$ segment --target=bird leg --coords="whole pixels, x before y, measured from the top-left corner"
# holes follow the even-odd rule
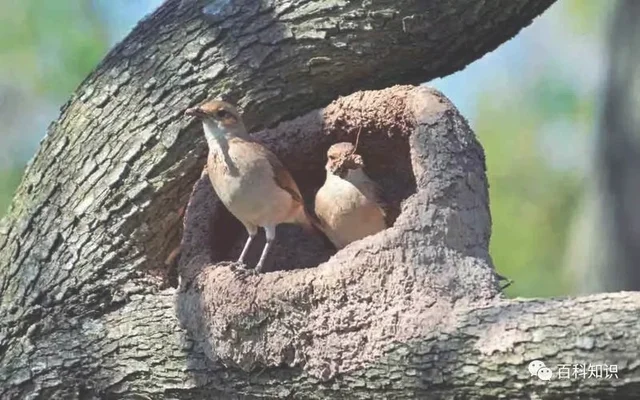
[[[248,229],[248,231],[249,235],[242,251],[240,256],[238,260],[239,263],[244,264],[245,264],[245,259],[252,241],[256,235],[257,231],[258,230],[254,228],[253,232]]]
[[[270,250],[272,244],[275,238],[275,226],[271,226],[269,227],[265,227],[266,238],[266,242],[259,260],[255,268],[256,269],[245,269],[247,268],[238,269],[234,271],[237,277],[241,279],[244,279],[250,276],[256,275],[260,273],[264,265],[266,259]]]
[[[261,256],[257,265],[256,264],[255,272],[258,273],[261,271],[264,265],[265,260],[269,252],[272,242],[268,238],[267,241],[263,249]]]
[[[263,259],[265,256],[265,251],[264,249],[257,267],[254,269],[250,269],[246,268],[244,261],[251,243],[253,239],[257,233],[257,227],[252,226],[247,228],[249,235],[242,252],[237,262],[241,265],[241,268],[235,269],[234,272],[238,278],[243,279],[249,276],[258,274],[262,268],[260,263],[264,261]],[[267,234],[267,245],[265,245],[265,250],[269,243],[269,237],[274,235],[269,235],[267,228],[264,229]]]
[[[266,259],[276,235],[276,226],[265,226],[264,229],[265,229],[266,243],[263,249],[261,256],[255,269],[256,272],[259,273],[263,267]]]

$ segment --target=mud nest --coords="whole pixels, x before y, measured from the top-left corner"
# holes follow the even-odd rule
[[[500,293],[488,252],[490,221],[484,153],[466,121],[440,92],[424,87],[398,86],[383,90],[360,92],[341,98],[322,109],[253,135],[280,158],[291,172],[309,203],[325,179],[326,150],[336,142],[353,141],[361,128],[358,153],[364,157],[367,174],[381,186],[390,205],[392,226],[384,231],[355,242],[336,253],[326,247],[320,239],[303,234],[297,226],[280,225],[265,274],[239,281],[227,267],[216,267],[217,261],[237,259],[247,235],[241,224],[230,215],[216,197],[206,174],[196,183],[186,212],[179,269],[183,285],[177,301],[179,319],[211,356],[250,370],[266,366],[298,367],[324,380],[381,355],[389,344],[420,337],[435,326],[446,323],[453,306],[488,301]],[[263,235],[253,243],[249,264],[254,265],[264,242]]]

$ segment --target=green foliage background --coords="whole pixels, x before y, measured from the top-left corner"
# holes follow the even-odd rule
[[[507,289],[507,295],[528,297],[565,295],[575,293],[574,278],[565,266],[572,224],[577,217],[590,172],[602,79],[606,68],[605,50],[608,18],[615,2],[576,0],[566,0],[555,4],[542,18],[552,17],[565,25],[549,24],[559,28],[555,32],[559,53],[533,80],[525,76],[516,84],[505,88],[484,90],[477,100],[477,117],[473,126],[486,151],[493,225],[490,253],[499,272],[514,280],[513,285]],[[563,47],[581,46],[590,52],[588,59],[603,61],[599,81],[585,84],[588,66],[580,65],[584,60],[563,56]],[[536,54],[532,48],[526,63],[536,63],[543,54]]]

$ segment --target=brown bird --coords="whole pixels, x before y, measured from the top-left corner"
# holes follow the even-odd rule
[[[352,242],[386,229],[385,214],[380,195],[380,188],[364,173],[364,163],[362,157],[355,153],[355,147],[351,143],[343,142],[332,145],[327,152],[326,177],[325,183],[316,194],[315,203],[315,212],[319,220],[323,231],[337,248],[342,248]]]
[[[266,242],[254,272],[257,273],[261,271],[276,235],[276,226],[282,223],[292,223],[301,225],[305,230],[311,232],[315,231],[305,209],[303,199],[294,180],[288,171],[273,153],[250,137],[236,107],[226,102],[214,100],[189,109],[184,113],[201,119],[209,150],[207,165],[207,171],[213,187],[220,200],[226,207],[245,227],[249,235],[237,262],[244,264],[251,243],[258,231],[258,227],[265,228]]]

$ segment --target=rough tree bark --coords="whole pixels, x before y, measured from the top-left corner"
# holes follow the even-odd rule
[[[392,177],[401,178],[395,196],[398,217],[393,228],[338,253],[319,268],[268,274],[243,283],[232,278],[229,269],[207,266],[223,252],[233,253],[233,240],[198,245],[208,232],[219,239],[216,228],[229,219],[210,196],[199,201],[204,146],[199,128],[181,118],[182,110],[209,96],[223,96],[242,105],[252,131],[304,114],[354,90],[421,82],[456,71],[513,36],[554,1],[550,0],[452,0],[447,2],[399,1],[221,1],[182,7],[170,0],[144,21],[83,82],[55,122],[26,173],[0,233],[0,398],[61,398],[231,398],[240,397],[347,398],[437,396],[505,396],[515,398],[541,394],[565,398],[569,392],[597,398],[638,391],[639,372],[635,354],[640,298],[635,293],[568,300],[506,301],[500,297],[487,251],[490,227],[482,151],[466,123],[451,104],[435,92],[403,87],[394,95],[370,101],[340,100],[317,116],[304,135],[293,122],[260,134],[305,183],[306,195],[317,182],[321,153],[308,147],[350,136],[358,123],[367,126],[367,155],[377,160],[375,143],[397,151]],[[592,380],[543,382],[527,376],[526,362],[541,357],[550,365],[579,361],[618,364],[620,379],[614,382]],[[163,262],[179,239],[180,210],[197,182],[187,213],[180,288],[169,287],[174,280]],[[214,224],[194,218],[208,208]],[[378,133],[399,126],[387,140]]]

